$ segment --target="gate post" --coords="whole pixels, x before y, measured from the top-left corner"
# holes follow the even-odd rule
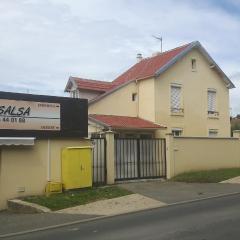
[[[168,135],[167,133],[165,137],[166,139],[166,157],[167,173],[167,179],[169,179],[173,177],[175,173],[174,172],[174,161],[173,144],[173,137],[172,133],[168,133]]]
[[[115,180],[115,162],[114,145],[114,133],[111,131],[107,131],[105,135],[106,139],[106,159],[107,177],[107,184],[114,184]]]

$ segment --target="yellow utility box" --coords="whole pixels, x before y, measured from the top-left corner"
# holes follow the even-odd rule
[[[45,192],[48,193],[61,193],[62,191],[62,183],[56,182],[51,182],[51,181],[46,184]]]
[[[90,187],[92,186],[92,148],[91,146],[87,146],[85,147],[69,147],[62,150],[62,178],[63,188],[67,190],[72,189]]]

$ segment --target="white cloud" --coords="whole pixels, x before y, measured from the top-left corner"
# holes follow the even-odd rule
[[[0,43],[0,87],[4,90],[30,91],[35,93],[62,94],[67,80],[70,75],[100,79],[111,80],[135,62],[136,53],[141,52],[146,56],[159,49],[159,43],[152,38],[152,34],[164,36],[164,49],[168,49],[193,40],[200,40],[212,56],[229,76],[233,76],[233,81],[237,85],[239,81],[235,74],[239,71],[240,56],[238,46],[238,41],[240,34],[240,24],[238,16],[227,11],[210,1],[192,1],[188,0],[178,1],[174,0],[164,1],[153,0],[149,1],[139,0],[90,0],[86,1],[64,0],[0,0],[0,30],[1,34]],[[232,104],[234,113],[240,111],[238,104],[240,100],[239,88],[232,91]]]

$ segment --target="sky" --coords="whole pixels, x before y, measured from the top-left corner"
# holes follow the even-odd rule
[[[69,76],[75,76],[107,81],[111,81],[136,62],[136,53],[142,53],[144,58],[160,50],[160,43],[152,35],[163,36],[163,51],[197,40],[200,42],[237,87],[230,91],[231,112],[233,116],[240,112],[240,50],[239,46],[240,34],[240,0],[234,0],[116,0],[6,0],[0,0],[0,90],[39,94],[64,95],[64,89]]]

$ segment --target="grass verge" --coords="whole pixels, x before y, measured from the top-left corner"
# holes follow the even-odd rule
[[[45,195],[41,196],[33,196],[24,198],[23,200],[31,203],[35,203],[46,207],[54,211],[70,207],[75,207],[73,206],[81,205],[100,200],[109,199],[110,199],[131,194],[133,193],[129,191],[119,187],[113,186],[109,187],[102,187],[96,188],[96,187],[85,189],[68,191],[63,193],[53,194],[52,194],[48,196]]]
[[[239,176],[240,176],[240,168],[229,168],[227,169],[220,169],[214,170],[200,171],[183,173],[176,176],[171,179],[173,181],[181,182],[194,183],[194,182],[201,183],[216,183],[232,178]]]

